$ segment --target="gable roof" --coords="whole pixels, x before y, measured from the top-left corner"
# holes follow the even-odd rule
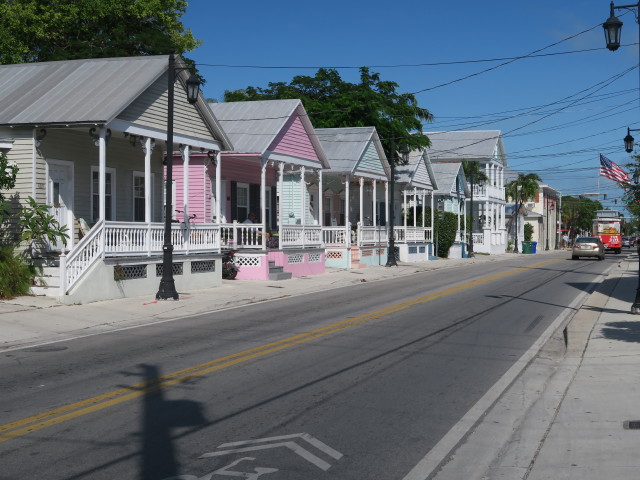
[[[237,102],[209,103],[210,108],[233,143],[235,153],[254,153],[262,155],[266,153],[276,138],[294,115],[298,115],[303,127],[311,142],[321,163],[326,169],[329,165],[325,153],[316,137],[311,123],[300,99],[285,99],[283,100],[268,100]]]
[[[357,174],[361,160],[372,141],[376,151],[382,168],[387,179],[390,178],[390,167],[375,127],[344,127],[342,128],[323,128],[315,129],[315,133],[327,155],[331,167],[328,173],[334,173]],[[379,176],[368,172],[359,172],[365,175],[368,173],[372,174],[372,178]]]
[[[438,187],[436,179],[434,175],[427,151],[423,149],[409,151],[409,157],[406,165],[398,165],[396,168],[396,182],[403,183],[419,188],[423,188],[429,190],[434,190]]]
[[[462,182],[462,192],[465,197],[469,196],[470,192],[462,166],[461,162],[436,162],[431,166],[439,187],[434,193],[436,195],[446,196],[455,195],[456,189],[456,178],[460,175]]]
[[[485,131],[457,131],[423,132],[431,140],[431,146],[428,151],[430,159],[434,162],[454,159],[459,161],[464,160],[490,160],[494,158],[497,148],[498,154],[503,156],[502,161],[506,166],[506,159],[502,142],[501,132],[498,130],[487,130]]]
[[[107,124],[115,119],[154,83],[167,74],[169,55],[87,59],[7,65],[0,65],[0,125],[16,126],[79,125],[94,125]],[[225,147],[231,147],[228,139],[200,96],[195,106],[210,129]],[[176,78],[184,83],[189,74],[183,69],[176,71]],[[184,65],[180,57],[175,57],[176,68]]]

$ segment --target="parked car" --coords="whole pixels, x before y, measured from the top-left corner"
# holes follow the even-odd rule
[[[621,241],[622,247],[631,247],[632,245],[630,237],[622,237],[622,243]]]
[[[599,237],[577,237],[575,240],[572,250],[572,259],[576,260],[582,257],[595,257],[599,260],[604,260],[605,256],[605,247]]]

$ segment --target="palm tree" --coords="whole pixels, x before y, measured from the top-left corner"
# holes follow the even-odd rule
[[[519,173],[517,179],[510,182],[505,186],[505,192],[508,197],[514,199],[515,205],[515,242],[514,253],[518,253],[518,218],[521,206],[525,202],[534,199],[539,189],[539,184],[542,180],[537,174],[533,173],[525,175]]]
[[[481,168],[480,163],[476,161],[467,160],[463,160],[462,164],[465,175],[470,181],[471,185],[470,208],[470,217],[471,231],[468,233],[469,237],[468,241],[469,249],[468,256],[473,258],[473,232],[474,228],[473,209],[473,197],[474,183],[481,184],[489,179],[486,174]]]

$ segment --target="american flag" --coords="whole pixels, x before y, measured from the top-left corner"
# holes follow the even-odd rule
[[[628,174],[621,168],[615,163],[604,156],[605,155],[600,154],[600,175],[617,182],[624,183],[630,183],[630,179]]]

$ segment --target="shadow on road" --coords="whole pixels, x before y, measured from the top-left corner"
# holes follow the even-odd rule
[[[141,472],[139,478],[143,480],[156,480],[179,475],[179,466],[175,457],[172,436],[172,429],[178,427],[193,427],[206,423],[200,403],[187,400],[169,400],[165,398],[166,391],[159,386],[157,388],[149,387],[142,400],[143,408],[141,431],[142,440],[141,457]],[[145,382],[156,382],[161,375],[157,367],[144,364],[140,365]]]

